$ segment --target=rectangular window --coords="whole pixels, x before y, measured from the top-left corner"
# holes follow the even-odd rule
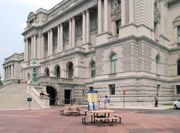
[[[176,85],[176,94],[180,94],[180,85]]]
[[[178,43],[180,43],[180,26],[176,27],[179,29],[177,29],[178,31]]]
[[[64,42],[69,41],[69,23],[65,23],[64,25],[63,23],[63,40]]]
[[[78,37],[82,35],[82,15],[75,18],[75,37]]]
[[[115,84],[111,84],[110,83],[109,88],[110,95],[115,95]]]
[[[97,30],[97,18],[98,20],[97,12],[97,8],[94,8],[90,10],[90,31],[93,31]]]

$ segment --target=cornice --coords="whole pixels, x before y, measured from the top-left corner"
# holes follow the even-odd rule
[[[26,27],[24,32],[21,34],[24,35],[28,32],[32,30],[30,29],[36,29],[41,28],[47,25],[53,21],[59,18],[65,14],[66,13],[70,11],[77,6],[83,3],[83,2],[90,1],[88,0],[63,0],[63,1],[56,5],[52,8],[49,10],[42,9],[40,8],[41,9],[37,10],[35,14],[32,12],[29,13],[29,14],[30,17],[34,16],[35,17],[38,13],[42,12],[47,14],[48,15],[48,19],[45,20],[44,23],[43,23],[39,25],[33,25],[29,27]],[[67,4],[71,4],[69,5],[67,6],[69,7],[63,8],[64,5],[65,6]],[[62,10],[61,12],[58,11],[58,13],[56,10]],[[62,8],[63,9],[60,9],[58,8]],[[53,14],[54,11],[54,16]],[[94,1],[96,0],[92,0]]]

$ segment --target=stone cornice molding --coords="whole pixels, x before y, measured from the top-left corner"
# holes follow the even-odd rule
[[[94,3],[94,2],[97,3],[96,0],[90,0],[92,1],[88,0],[72,0],[74,1],[70,0],[65,0],[62,2],[66,2],[67,3],[68,1],[72,1],[72,4],[68,6],[69,7],[63,9],[61,12],[53,13],[55,15],[51,16],[51,14],[50,16],[51,12],[55,11],[55,9],[61,8],[61,5],[63,8],[64,3],[61,2],[59,6],[56,5],[55,8],[53,8],[48,11],[46,12],[48,12],[48,16],[46,20],[43,21],[43,23],[38,24],[30,26],[30,27],[25,28],[25,31],[21,34],[23,35],[30,31],[32,27],[33,28],[42,28],[47,25],[53,21],[57,20],[59,18],[65,14],[66,13],[78,6],[83,3],[87,1],[87,2]],[[35,15],[37,15],[38,12],[37,11]],[[75,2],[76,1],[78,2]]]

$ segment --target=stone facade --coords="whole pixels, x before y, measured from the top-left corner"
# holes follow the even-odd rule
[[[13,83],[15,83],[23,81],[24,77],[23,72],[23,65],[24,57],[24,53],[19,54],[17,53],[14,54],[6,58],[3,64],[4,72],[4,82],[3,82],[5,85]]]
[[[24,78],[28,81],[31,77],[31,65],[32,60],[36,60],[39,85],[48,91],[52,95],[51,100],[55,99],[54,104],[62,102],[68,104],[70,99],[76,99],[79,103],[85,101],[84,93],[90,85],[99,91],[98,95],[100,99],[105,95],[109,96],[111,100],[111,106],[117,106],[122,104],[123,96],[123,91],[125,91],[127,104],[135,105],[144,104],[153,104],[154,96],[158,93],[160,103],[168,103],[173,101],[180,93],[180,44],[180,1],[176,0],[86,0],[64,0],[49,10],[42,9],[29,13],[27,20],[27,27],[23,33],[25,44],[24,67],[23,66]]]

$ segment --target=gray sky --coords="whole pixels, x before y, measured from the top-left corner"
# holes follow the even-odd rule
[[[30,11],[32,11],[34,12],[41,7],[42,8],[49,9],[51,8],[58,3],[62,1],[63,0],[0,0],[0,74],[4,74],[2,65],[4,61],[5,58],[13,54],[14,53],[20,53],[24,52],[24,47],[23,36],[20,34],[24,31],[24,27],[26,26],[26,23],[27,17]]]

